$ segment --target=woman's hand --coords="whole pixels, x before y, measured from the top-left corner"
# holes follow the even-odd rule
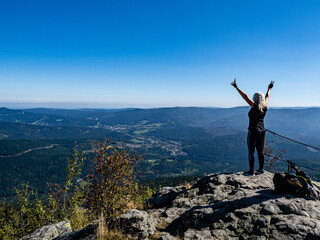
[[[268,87],[267,94],[266,92],[265,101],[267,105],[268,103],[269,97],[272,87],[273,89],[274,81],[271,81]]]
[[[252,107],[254,106],[254,102],[247,96],[247,94],[238,88],[236,82],[236,78],[234,78],[234,80],[231,84],[235,89],[236,87],[236,89],[243,99]]]
[[[235,77],[234,80],[231,84],[234,88],[237,88],[236,79]]]
[[[274,82],[275,81],[271,81],[268,87],[268,89],[269,89],[273,88]]]

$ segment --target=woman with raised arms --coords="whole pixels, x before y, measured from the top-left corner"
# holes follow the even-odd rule
[[[249,124],[247,138],[247,142],[249,157],[249,171],[243,173],[249,175],[255,175],[254,168],[254,161],[255,163],[254,154],[256,148],[258,156],[259,162],[259,168],[256,172],[256,174],[264,173],[264,152],[263,154],[265,139],[265,134],[266,130],[264,126],[264,118],[268,109],[268,102],[271,90],[275,81],[273,81],[269,84],[267,92],[265,96],[262,92],[256,92],[253,97],[253,100],[248,97],[248,95],[239,88],[236,83],[236,77],[231,84],[248,104],[251,108],[248,114],[249,118]]]

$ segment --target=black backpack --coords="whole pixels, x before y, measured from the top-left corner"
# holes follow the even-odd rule
[[[299,197],[303,197],[307,195],[307,193],[306,189],[298,178],[294,175],[292,175],[288,173],[275,173],[273,178],[273,182],[275,187],[276,192],[279,194],[290,194]]]
[[[300,169],[296,167],[294,163],[288,160],[288,172],[292,172],[292,170],[295,170],[296,174],[297,175],[293,175],[288,173],[276,173],[273,178],[273,182],[275,186],[275,189],[278,194],[291,194],[295,196],[300,197],[310,196],[316,200],[320,200],[320,189],[305,172],[301,171]]]

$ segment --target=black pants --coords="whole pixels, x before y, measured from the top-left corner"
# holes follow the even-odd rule
[[[254,161],[255,163],[254,155],[255,149],[256,147],[257,151],[259,162],[259,169],[262,170],[264,165],[264,154],[263,154],[265,138],[265,131],[261,132],[260,132],[253,130],[249,130],[248,133],[247,137],[247,141],[249,156],[249,164],[250,170],[248,171],[254,171]]]

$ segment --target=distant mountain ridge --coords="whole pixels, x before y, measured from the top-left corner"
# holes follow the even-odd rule
[[[100,123],[100,129],[105,125],[132,125],[137,124],[143,121],[147,121],[150,123],[161,123],[165,126],[182,126],[207,128],[214,127],[229,129],[236,131],[246,131],[248,120],[247,113],[250,107],[220,108],[215,109],[211,108],[187,107],[174,107],[172,108],[138,109],[120,109],[116,110],[88,109],[71,110],[65,109],[49,109],[41,108],[35,109],[13,110],[5,108],[0,108],[0,122],[11,122],[36,125],[51,126],[93,127]],[[304,139],[308,136],[320,140],[320,108],[315,107],[298,109],[284,108],[269,109],[265,119],[265,123],[266,127],[284,134],[288,134],[292,137],[296,137]]]

